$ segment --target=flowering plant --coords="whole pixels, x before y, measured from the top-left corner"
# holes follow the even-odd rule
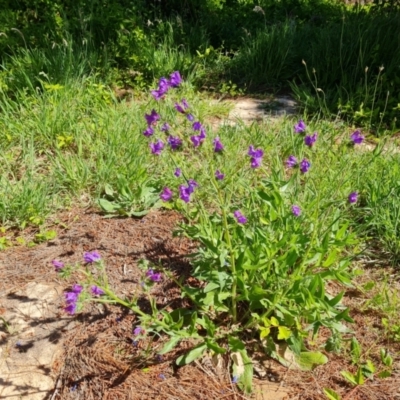
[[[326,292],[325,285],[328,280],[336,280],[345,284],[350,284],[349,261],[344,250],[355,243],[354,234],[348,231],[348,224],[342,212],[357,200],[354,194],[335,203],[324,203],[318,195],[307,203],[303,203],[303,193],[314,186],[317,173],[313,166],[314,153],[311,148],[319,135],[301,137],[307,126],[300,120],[294,127],[292,148],[274,164],[256,136],[251,143],[233,142],[221,129],[217,135],[210,133],[192,105],[179,94],[183,81],[179,73],[174,71],[169,80],[161,77],[157,89],[152,91],[153,103],[143,117],[142,137],[149,141],[148,154],[153,158],[154,172],[160,179],[159,200],[164,207],[173,208],[185,215],[187,222],[181,225],[177,233],[196,240],[200,247],[192,257],[193,272],[197,285],[183,284],[165,268],[146,265],[144,276],[145,288],[166,279],[174,280],[191,304],[190,308],[171,311],[158,310],[155,302],[146,290],[152,309],[151,315],[145,314],[138,305],[136,299],[120,299],[108,288],[106,277],[95,279],[93,273],[87,270],[93,265],[101,267],[102,263],[93,253],[85,256],[87,281],[79,293],[73,289],[67,299],[66,310],[73,313],[79,309],[82,293],[90,293],[90,300],[116,302],[133,310],[140,317],[140,324],[134,328],[137,334],[166,333],[171,337],[159,354],[170,352],[180,341],[190,338],[197,342],[193,349],[177,360],[178,365],[189,363],[209,350],[219,354],[230,352],[241,358],[245,368],[236,377],[239,385],[247,392],[251,391],[252,368],[249,344],[252,338],[259,339],[266,353],[279,359],[275,346],[276,342],[285,341],[295,356],[300,357],[307,349],[308,331],[317,334],[320,327],[325,326],[335,334],[346,331],[342,321],[352,322],[347,309],[341,303],[343,292],[333,296]],[[53,264],[60,272],[64,269],[58,261]],[[332,207],[338,210],[332,214]]]

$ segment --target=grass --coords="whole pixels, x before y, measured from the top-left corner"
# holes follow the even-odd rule
[[[2,93],[2,111],[0,115],[1,145],[4,150],[1,155],[1,188],[3,195],[0,204],[0,215],[3,225],[24,226],[31,223],[44,222],[48,215],[84,196],[94,205],[103,196],[107,185],[119,194],[125,187],[134,192],[143,185],[149,185],[158,190],[163,186],[174,182],[172,173],[164,177],[155,168],[145,139],[141,133],[145,126],[144,114],[151,107],[146,100],[131,102],[118,102],[108,88],[91,77],[62,85],[45,85],[44,91],[31,94],[21,93],[17,99]],[[361,194],[361,206],[348,214],[356,228],[377,240],[381,249],[390,253],[393,261],[397,263],[399,236],[398,224],[397,189],[399,180],[398,155],[385,152],[367,152],[345,146],[351,132],[346,126],[315,119],[310,123],[309,132],[318,131],[319,137],[315,151],[300,145],[301,153],[295,154],[298,159],[313,157],[313,163],[309,176],[313,183],[308,192],[302,193],[298,201],[303,208],[310,204],[318,208],[326,201],[343,207],[349,193],[356,190]],[[262,147],[268,156],[267,167],[283,179],[284,160],[296,151],[299,136],[292,133],[294,120],[289,118],[274,122],[268,122],[262,126],[255,124],[249,127],[244,125],[224,126],[218,134],[228,150],[240,158],[225,158],[221,169],[227,172],[236,170],[238,161],[246,158],[246,150],[249,143]],[[196,111],[196,118],[203,121],[226,115],[227,107],[217,102],[210,103],[207,98],[197,97],[190,84],[186,84],[183,94]],[[215,168],[202,165],[200,159],[187,166],[189,175],[198,176],[198,167]],[[171,168],[170,161],[160,156],[162,168]],[[183,155],[177,155],[176,164],[185,163]],[[180,125],[174,114],[169,117]]]

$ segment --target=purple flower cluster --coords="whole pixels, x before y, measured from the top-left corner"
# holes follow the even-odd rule
[[[161,127],[160,130],[163,132],[169,132],[170,128],[171,129],[169,124],[168,123],[164,123]]]
[[[164,77],[160,78],[159,82],[158,87],[156,90],[152,90],[151,93],[155,100],[159,101],[160,99],[164,98],[165,94],[168,92],[169,88],[175,88],[179,86],[182,82],[182,79],[180,75],[179,71],[175,71],[170,75],[170,79],[169,80]]]
[[[237,209],[234,213],[233,212],[234,216],[239,224],[245,224],[247,222],[247,218],[238,210]]]
[[[173,194],[172,190],[167,187],[164,187],[162,193],[160,195],[161,200],[163,200],[165,202],[169,201],[172,198]]]
[[[304,158],[300,163],[300,171],[303,173],[307,173],[310,168],[311,164],[308,160]]]
[[[168,144],[170,145],[171,149],[175,150],[179,148],[182,144],[182,140],[179,137],[169,136],[167,140]]]
[[[197,186],[198,188],[198,184],[195,180],[191,179],[188,182],[188,186],[182,185],[179,186],[180,195],[180,199],[187,203],[190,201],[190,197],[191,195],[194,191]]]
[[[219,137],[217,136],[214,140],[213,142],[214,146],[214,152],[222,152],[224,150],[224,146],[221,142]]]
[[[146,332],[145,331],[141,326],[137,326],[133,331],[133,333],[136,337],[137,336],[141,334]]]
[[[298,162],[296,157],[292,155],[290,155],[286,162],[286,166],[289,168],[293,168],[297,166]]]
[[[295,205],[293,205],[292,208],[292,212],[295,217],[299,217],[301,213],[301,210],[299,206]]]
[[[157,142],[151,143],[149,145],[152,154],[159,156],[164,147],[164,143],[159,139],[158,138]]]
[[[83,290],[82,286],[77,284],[73,284],[72,291],[68,292],[65,293],[66,306],[65,309],[66,312],[72,315],[76,312],[77,308],[77,304],[79,299],[79,296]]]
[[[354,145],[359,144],[360,144],[364,141],[364,137],[359,130],[357,130],[353,132],[350,137]]]
[[[294,125],[295,134],[296,133],[301,133],[305,132],[306,128],[306,126],[303,120],[299,120],[297,124]]]
[[[91,263],[98,262],[101,260],[101,255],[96,251],[92,251],[94,252],[85,252],[83,257],[85,262],[87,263]]]
[[[55,268],[56,271],[59,271],[64,268],[65,264],[62,262],[58,260],[53,260],[52,263]]]
[[[160,282],[162,277],[161,273],[154,272],[154,270],[153,269],[149,269],[146,273],[146,275],[149,279],[150,281],[155,282]]]
[[[104,294],[105,293],[104,290],[95,285],[94,285],[92,286],[91,287],[91,291],[94,296],[100,296]]]
[[[145,114],[145,118],[147,122],[147,128],[143,131],[143,135],[147,137],[152,136],[154,133],[154,127],[160,119],[160,115],[153,109],[150,114]]]
[[[218,180],[223,180],[225,176],[220,170],[216,170],[215,174],[215,178]]]
[[[305,145],[309,146],[307,147],[312,147],[316,141],[318,136],[317,132],[316,132],[312,135],[306,135],[304,139]]]
[[[179,177],[182,175],[182,172],[180,168],[176,168],[174,172],[174,176]]]
[[[206,137],[206,134],[205,129],[202,124],[198,121],[195,121],[192,126],[194,131],[198,131],[200,132],[198,135],[194,135],[190,137],[194,147],[199,147],[201,143],[203,143]]]
[[[358,200],[358,192],[353,192],[348,196],[348,200],[350,204],[353,204],[357,202]]]
[[[145,118],[147,122],[148,126],[156,125],[157,121],[161,120],[160,119],[160,115],[153,109],[150,114],[145,114]]]
[[[251,167],[253,168],[257,168],[261,166],[262,160],[264,153],[262,149],[255,149],[253,145],[250,145],[249,147],[248,154],[251,158]]]
[[[175,103],[174,108],[180,113],[185,114],[187,109],[189,108],[189,104],[187,103],[186,99],[182,99],[181,103],[183,104]]]

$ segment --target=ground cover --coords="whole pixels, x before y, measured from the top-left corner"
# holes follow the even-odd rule
[[[3,221],[2,246],[6,254],[2,269],[7,282],[17,286],[19,273],[6,267],[14,249],[29,258],[36,249],[56,246],[73,223],[57,216],[57,211],[76,204],[93,206],[108,217],[135,217],[139,220],[92,217],[77,230],[65,235],[70,249],[54,254],[60,274],[69,276],[65,284],[83,283],[86,293],[77,304],[73,286],[66,298],[69,311],[108,314],[103,318],[86,320],[84,313],[72,336],[78,332],[82,351],[68,351],[61,397],[101,392],[103,396],[137,396],[126,388],[130,379],[146,379],[149,370],[155,381],[172,390],[180,373],[199,374],[188,367],[172,367],[177,357],[182,361],[216,355],[225,365],[219,378],[199,398],[218,398],[213,390],[227,390],[226,396],[241,396],[237,390],[248,391],[257,369],[250,360],[267,357],[288,366],[295,362],[274,348],[286,342],[295,356],[314,355],[310,373],[287,371],[274,362],[269,376],[281,375],[280,381],[289,386],[289,375],[298,398],[324,398],[324,388],[333,390],[347,398],[396,398],[398,321],[396,287],[389,273],[382,281],[376,277],[386,270],[370,271],[359,278],[361,264],[397,263],[397,203],[394,199],[398,184],[396,143],[373,142],[366,148],[366,135],[339,121],[285,119],[268,119],[257,124],[229,123],[218,126],[214,121],[227,110],[224,105],[196,96],[191,85],[172,75],[179,82],[163,92],[163,80],[153,95],[143,95],[135,101],[119,103],[108,89],[90,78],[73,87],[49,85],[44,93],[20,95],[18,99],[3,97],[0,121],[3,131],[1,216]],[[159,208],[178,211],[182,216],[180,249],[166,247],[177,214],[153,214]],[[108,345],[107,359],[98,359],[96,371],[85,362]],[[84,272],[65,274],[68,265],[81,267],[82,253],[90,251]],[[130,250],[133,238],[140,248],[140,264]],[[26,236],[13,229],[30,226],[33,234]],[[58,280],[48,255],[46,277],[51,273]],[[195,387],[189,385],[182,398],[194,396]],[[125,274],[131,264],[133,282],[125,282]],[[143,238],[138,227],[152,221]],[[142,363],[153,364],[161,352],[165,360],[154,367]],[[169,256],[178,251],[178,271]],[[380,328],[359,331],[369,321]],[[100,304],[106,299],[128,309]],[[106,332],[97,343],[91,332]],[[353,303],[354,296],[368,296],[368,300]],[[98,289],[97,296],[88,297],[94,283]],[[88,301],[98,299],[100,306],[89,306]],[[65,343],[79,343],[67,334]],[[329,360],[339,360],[333,372]],[[187,321],[186,312],[193,316],[194,325]],[[159,395],[149,388],[149,399]],[[315,387],[304,382],[317,379]],[[124,252],[124,260],[112,258]],[[105,261],[106,281],[101,260]],[[108,365],[112,370],[98,371]],[[7,320],[2,325],[7,334]],[[5,342],[15,338],[6,335]]]

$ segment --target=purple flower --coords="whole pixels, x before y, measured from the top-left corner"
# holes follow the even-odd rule
[[[173,194],[172,190],[167,187],[164,187],[162,193],[160,194],[160,198],[165,202],[169,201],[172,198]]]
[[[312,147],[315,142],[316,142],[318,135],[316,131],[312,136],[310,135],[306,135],[304,139],[305,145]]]
[[[192,127],[194,131],[198,131],[202,128],[202,124],[198,121],[197,121],[193,123]]]
[[[182,141],[179,137],[169,136],[167,140],[168,143],[173,150],[177,149],[178,148],[182,145]]]
[[[141,326],[137,326],[133,331],[133,333],[136,337],[137,336],[145,332],[145,331]]]
[[[184,109],[188,109],[189,107],[189,105],[186,99],[182,99],[182,100],[181,102],[184,108]]]
[[[175,103],[175,105],[174,106],[177,111],[183,114],[187,111],[184,111],[189,108],[189,104],[187,103],[186,99],[182,99],[181,103],[183,104],[181,106],[179,103]]]
[[[155,272],[151,269],[149,269],[146,274],[146,275],[151,281],[156,282],[160,282],[161,280],[161,273],[157,273]]]
[[[72,292],[67,292],[64,294],[66,303],[69,304],[77,302],[79,295],[78,293]]]
[[[233,376],[232,379],[232,383],[235,384],[238,382],[239,377],[235,376]]]
[[[264,153],[262,149],[255,149],[253,145],[251,145],[249,146],[248,155],[251,156],[251,167],[253,168],[257,168],[261,166],[262,160]]]
[[[215,178],[218,180],[223,180],[225,176],[220,170],[217,170],[215,173]]]
[[[75,314],[77,309],[77,304],[75,303],[69,303],[71,304],[66,304],[68,305],[64,308],[65,312],[66,312],[71,315]]]
[[[350,137],[354,145],[355,144],[360,144],[364,141],[364,137],[359,130],[355,130]]]
[[[252,157],[250,161],[251,161],[251,167],[255,169],[256,168],[260,167],[262,163],[262,158],[260,158]]]
[[[158,88],[157,90],[152,90],[151,93],[154,98],[158,101],[158,100],[162,99],[167,92],[169,88],[170,85],[168,80],[166,78],[162,77],[161,79],[160,77]]]
[[[195,147],[199,147],[202,142],[203,144],[205,137],[206,139],[206,134],[204,128],[202,127],[201,126],[200,133],[201,134],[192,136],[190,138],[194,146]]]
[[[300,216],[301,212],[301,210],[299,206],[295,205],[293,205],[292,208],[292,212],[295,217],[296,217]]]
[[[214,140],[213,142],[214,146],[214,152],[222,152],[224,148],[223,144],[221,142],[219,137],[217,136]]]
[[[146,130],[143,131],[143,135],[147,137],[152,136],[154,133],[154,129],[150,126],[149,125],[146,129]]]
[[[299,120],[297,124],[294,125],[294,129],[296,133],[301,133],[305,131],[306,130],[306,126],[303,120]]]
[[[190,188],[183,185],[180,185],[179,187],[180,195],[180,199],[187,203],[190,201],[190,196],[192,192]]]
[[[170,129],[170,127],[168,123],[164,123],[161,127],[160,130],[163,132],[168,132]]]
[[[79,296],[83,289],[82,285],[74,284],[71,292],[66,292],[65,294],[65,298],[67,305],[64,309],[67,313],[72,314],[70,315],[75,314],[77,308],[77,304]]]
[[[188,113],[186,116],[188,120],[188,121],[192,122],[194,120],[194,116],[192,114]]]
[[[263,150],[261,149],[254,149],[254,146],[251,145],[249,146],[248,155],[255,158],[262,158],[264,154]]]
[[[234,216],[239,224],[245,224],[247,222],[247,218],[238,210],[234,212]]]
[[[307,159],[303,159],[300,164],[300,169],[302,173],[304,173],[308,172],[309,169],[311,165],[309,161]]]
[[[199,186],[197,182],[195,180],[191,179],[189,179],[188,184],[188,189],[190,193],[193,193],[195,188]]]
[[[357,202],[358,198],[358,192],[353,192],[348,196],[348,200],[350,204],[353,204]]]
[[[160,155],[162,150],[164,147],[164,143],[159,139],[158,141],[154,143],[150,143],[149,146],[151,149],[151,153],[155,155]]]
[[[181,77],[179,71],[174,71],[176,72],[171,73],[170,78],[169,85],[174,88],[178,87],[182,82],[182,78]]]
[[[83,287],[82,286],[78,284],[74,284],[72,287],[72,292],[78,294],[78,295],[83,291]]]
[[[290,155],[286,162],[286,166],[289,168],[294,168],[296,166],[298,162],[295,156],[291,155]]]
[[[93,285],[91,288],[91,291],[94,296],[100,296],[104,294],[105,293],[103,289],[102,289],[97,286]]]
[[[64,268],[65,264],[62,262],[58,260],[53,260],[52,263],[55,268],[56,271],[59,271],[60,269]]]
[[[183,114],[184,112],[185,114],[185,111],[183,107],[178,103],[175,103],[174,108],[179,112]]]
[[[157,121],[160,120],[160,115],[153,109],[151,112],[151,114],[145,114],[145,118],[147,122],[148,126],[155,125],[156,125]]]
[[[182,173],[180,168],[176,168],[174,174],[176,177],[180,177]]]
[[[88,263],[92,263],[97,262],[101,260],[101,256],[100,255],[97,251],[92,251],[94,252],[85,252],[83,257],[85,262]]]
[[[151,94],[155,100],[160,101],[158,100],[162,99],[165,93],[160,92],[162,91],[157,90],[153,90],[152,89]]]

